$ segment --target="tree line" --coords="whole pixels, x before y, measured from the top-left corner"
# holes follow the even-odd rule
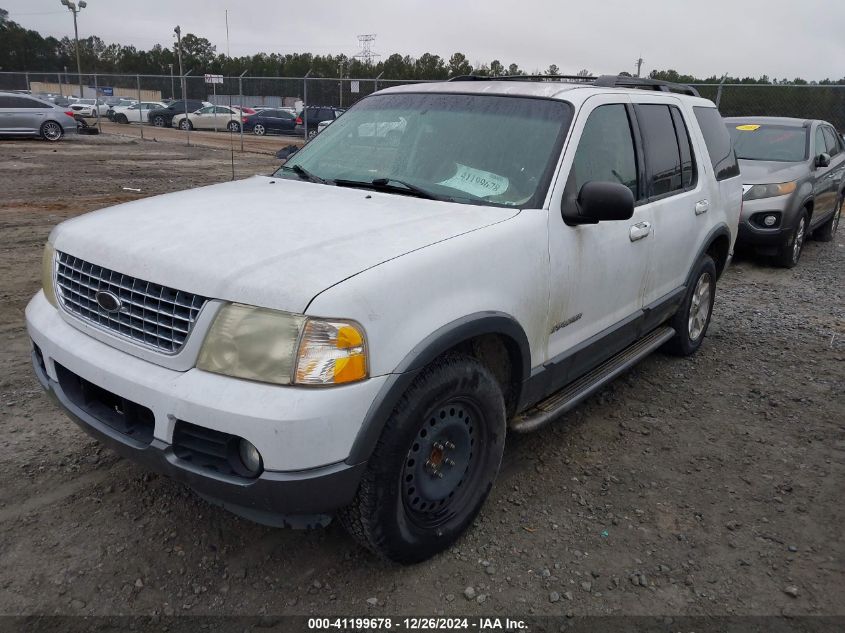
[[[470,74],[489,76],[536,74],[561,75],[560,67],[552,63],[547,69],[524,70],[515,63],[506,64],[498,59],[472,65],[464,53],[456,52],[447,58],[429,52],[417,57],[395,53],[372,63],[342,54],[315,55],[310,53],[260,53],[249,56],[230,57],[218,52],[213,44],[206,38],[189,33],[182,38],[183,71],[192,70],[194,75],[208,73],[237,76],[244,72],[253,77],[302,77],[310,71],[313,77],[334,77],[373,78],[380,75],[386,80],[414,80],[441,79]],[[61,72],[65,70],[75,74],[76,54],[74,41],[68,37],[58,39],[24,27],[9,19],[9,12],[0,8],[0,71]],[[157,44],[148,50],[116,43],[107,44],[98,36],[90,36],[79,41],[82,72],[163,75],[178,74],[178,61],[175,45],[170,48]],[[813,84],[824,85],[845,84],[845,77],[835,80],[810,81],[800,78],[771,79],[765,75],[761,77],[724,77],[725,83],[766,84]],[[699,78],[672,70],[656,70],[649,73],[651,78],[684,83],[718,83],[724,78],[716,75]],[[577,74],[583,76],[591,75],[589,69],[582,69]],[[627,71],[619,74],[631,76]]]

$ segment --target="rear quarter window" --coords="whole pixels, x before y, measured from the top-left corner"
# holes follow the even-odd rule
[[[714,107],[695,106],[693,110],[703,135],[708,152],[717,180],[725,180],[739,175],[740,171],[729,133],[718,110]]]

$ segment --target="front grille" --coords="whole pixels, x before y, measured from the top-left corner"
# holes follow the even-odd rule
[[[174,354],[182,348],[192,327],[207,299],[201,296],[167,287],[119,273],[61,252],[57,252],[56,279],[57,294],[62,305],[67,311],[85,321],[143,345],[168,354]],[[112,293],[120,299],[121,306],[118,311],[108,312],[97,302],[96,295],[100,291]]]
[[[57,363],[53,363],[62,390],[71,402],[107,426],[141,444],[147,445],[152,442],[155,423],[154,415],[151,409],[123,398],[84,379]]]

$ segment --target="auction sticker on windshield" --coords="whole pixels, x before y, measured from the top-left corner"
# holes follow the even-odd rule
[[[508,178],[493,173],[479,170],[456,162],[457,171],[452,177],[437,184],[457,189],[478,197],[484,197],[504,194],[510,184]]]
[[[760,125],[756,124],[746,124],[744,125],[740,125],[736,127],[737,130],[744,131],[755,131],[761,127]]]

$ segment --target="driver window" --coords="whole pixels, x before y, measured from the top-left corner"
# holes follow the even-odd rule
[[[581,187],[586,183],[592,181],[621,183],[629,187],[637,200],[638,190],[637,165],[630,123],[625,106],[620,104],[598,106],[590,115],[583,130],[564,193],[564,198],[567,205],[574,205]]]
[[[821,127],[817,127],[815,133],[815,157],[822,153],[826,153],[827,149],[822,129]]]
[[[199,114],[210,114],[214,112],[214,106],[206,106],[208,107],[204,107],[199,110]]]

